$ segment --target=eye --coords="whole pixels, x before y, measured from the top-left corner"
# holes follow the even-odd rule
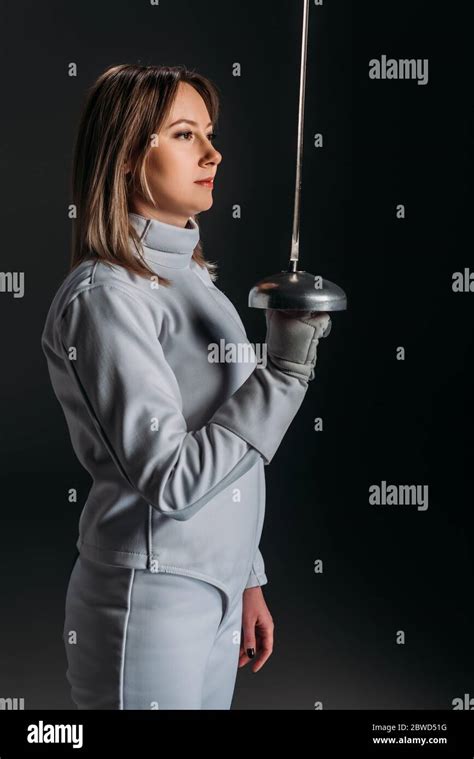
[[[186,132],[182,132],[175,134],[176,138],[186,137],[185,138],[187,139],[184,141],[188,141],[187,138],[189,135],[193,135],[193,131],[188,131]],[[207,136],[210,141],[213,142],[215,141],[218,135],[216,132],[213,132],[208,135]]]

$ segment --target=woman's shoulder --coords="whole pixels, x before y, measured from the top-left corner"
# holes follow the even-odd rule
[[[159,312],[161,299],[151,292],[149,281],[130,272],[120,265],[113,264],[97,259],[86,259],[68,272],[59,286],[50,305],[44,329],[45,333],[53,329],[66,314],[71,304],[78,299],[82,307],[94,308],[94,304],[100,308],[101,301],[113,299],[126,299],[131,306],[133,301],[137,309],[152,309]]]
[[[150,295],[150,280],[146,277],[142,277],[120,265],[104,261],[98,258],[85,260],[68,273],[59,289],[66,293],[69,300],[86,290],[97,292],[97,298],[106,290],[114,289],[140,301],[150,299],[155,305],[158,300]]]

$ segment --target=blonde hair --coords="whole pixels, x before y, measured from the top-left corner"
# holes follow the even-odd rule
[[[159,131],[171,108],[180,82],[187,82],[197,90],[205,102],[212,124],[216,123],[219,113],[219,98],[216,86],[205,77],[182,66],[167,66],[124,64],[110,66],[98,77],[89,90],[79,123],[74,150],[72,177],[72,195],[77,214],[73,224],[70,271],[91,255],[109,264],[118,264],[141,276],[156,275],[141,257],[143,253],[139,235],[128,217],[130,196],[137,191],[154,205],[155,201],[146,182],[145,165],[151,145],[151,136]],[[206,260],[199,240],[192,257],[198,265],[208,270],[212,280],[217,278],[217,264]],[[171,286],[170,280],[160,275],[159,285]],[[124,164],[127,160],[132,171],[125,173]],[[139,255],[135,255],[130,246],[130,237]],[[192,217],[197,223],[197,214]]]

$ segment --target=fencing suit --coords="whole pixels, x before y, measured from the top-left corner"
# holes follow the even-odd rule
[[[191,217],[183,228],[131,213],[128,219],[140,236],[145,260],[153,272],[171,279],[172,287],[160,285],[155,276],[143,277],[90,257],[67,275],[55,295],[41,336],[53,389],[63,409],[74,451],[94,480],[79,519],[78,556],[68,586],[64,635],[72,697],[79,708],[229,708],[237,670],[243,589],[268,582],[259,546],[265,514],[265,466],[271,461],[305,396],[308,383],[267,361],[259,365],[237,310],[192,256],[199,239],[199,227]]]

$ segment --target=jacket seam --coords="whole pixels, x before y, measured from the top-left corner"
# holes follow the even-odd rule
[[[147,554],[142,552],[129,551],[124,549],[112,549],[106,548],[102,546],[97,545],[84,540],[80,540],[80,545],[82,545],[97,549],[101,551],[109,551],[134,555],[142,557],[147,558]]]
[[[178,565],[168,564],[161,564],[161,573],[165,573],[169,571],[192,577],[197,577],[217,586],[221,588],[229,595],[229,590],[226,584],[210,575],[184,567]],[[138,556],[146,560],[147,558],[147,554],[142,552],[133,552],[117,549],[110,549],[94,545],[83,540],[81,540],[79,546],[95,548],[100,551],[104,551],[112,553],[124,553]],[[127,567],[130,569],[137,569],[134,567]]]

